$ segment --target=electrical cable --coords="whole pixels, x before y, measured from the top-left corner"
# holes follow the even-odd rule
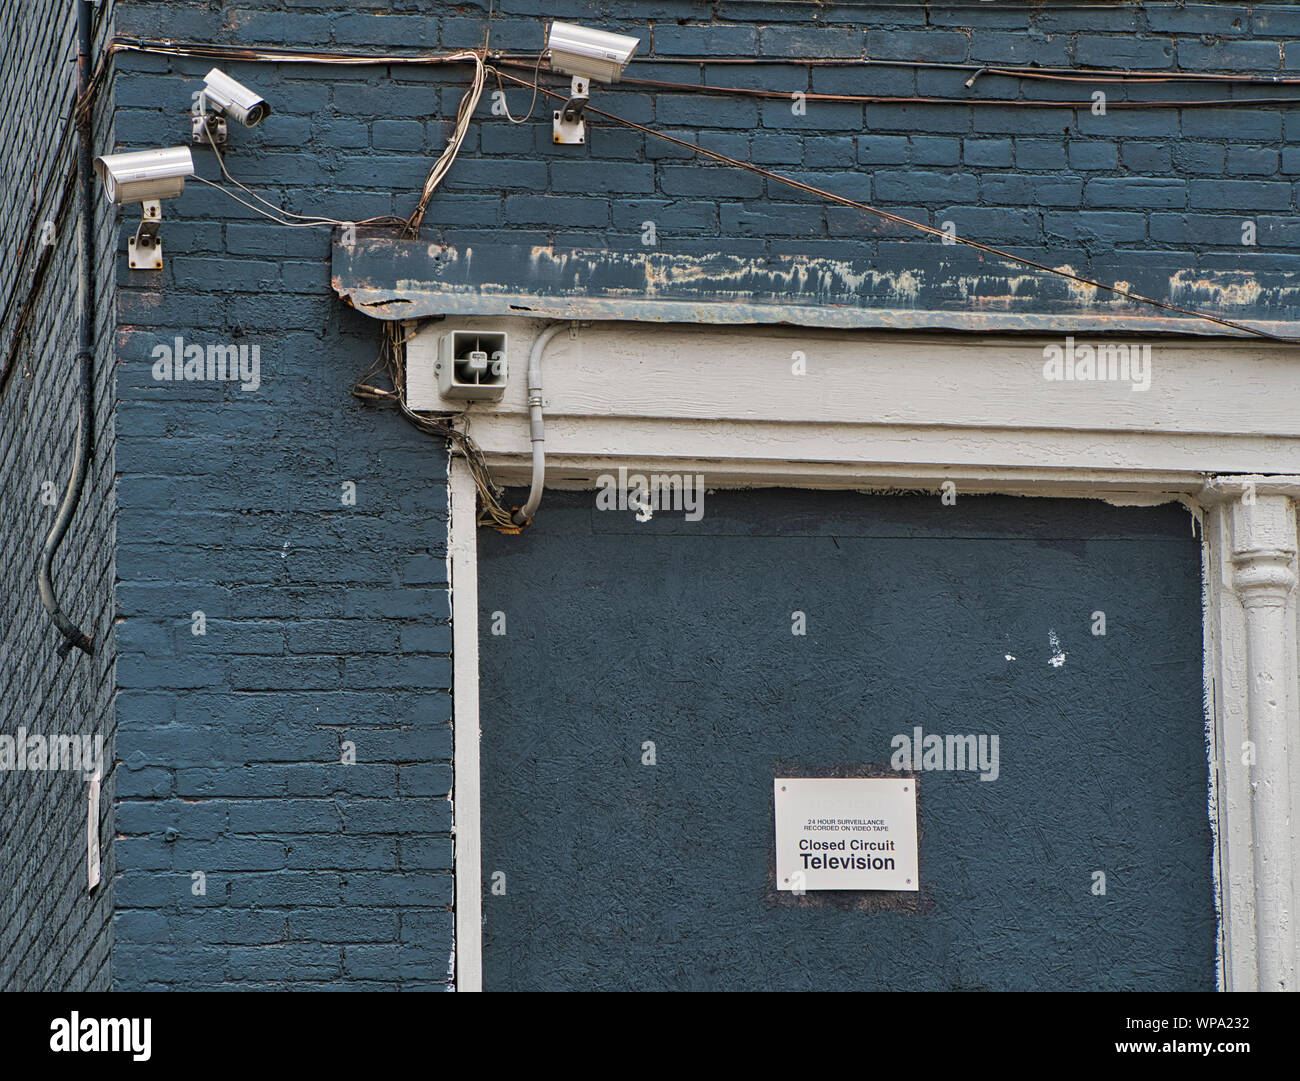
[[[422,432],[450,440],[464,454],[480,497],[479,522],[510,534],[521,531],[501,502],[503,490],[494,483],[480,449],[467,432],[453,426],[458,414],[421,413],[410,409],[405,396],[405,337],[400,323],[389,321],[383,325],[379,355],[374,365],[355,383],[352,394],[364,400],[395,402],[405,419]],[[233,177],[206,124],[208,146],[216,156],[223,177],[263,206],[258,207],[218,183],[195,175],[193,179],[220,191],[242,205],[284,227],[384,225],[400,226],[406,236],[415,236],[430,198],[447,174],[463,143],[487,77],[481,56],[473,52],[456,54],[450,59],[475,61],[475,74],[460,103],[451,136],[425,182],[418,205],[409,217],[382,216],[352,223],[321,216],[300,215],[276,206]],[[389,390],[365,382],[381,368],[386,371],[393,389]],[[300,220],[287,222],[281,213]]]
[[[522,124],[531,118],[536,104],[538,93],[536,84],[539,78],[540,64],[546,50],[538,52],[533,71],[534,86],[533,93],[527,112],[521,117],[517,119],[510,113],[501,80],[500,73],[496,71],[498,88],[501,94],[501,102],[505,117],[511,124]]]
[[[949,233],[943,230],[819,188],[758,166],[688,142],[638,123],[588,106],[585,111],[739,169],[755,173],[767,179],[831,202],[874,215],[884,220],[992,255],[1079,284],[1105,291],[1145,305],[1210,322],[1249,335],[1289,344],[1300,344],[1300,338],[1281,335],[1209,313],[1183,307],[1041,263],[996,247]],[[564,95],[539,86],[541,94],[563,100]],[[503,78],[527,86],[526,81],[502,72]]]
[[[347,222],[321,216],[302,215],[283,209],[265,199],[232,176],[226,165],[217,143],[212,137],[212,131],[206,123],[202,127],[208,147],[217,159],[221,172],[226,179],[268,209],[311,225],[323,225],[340,226],[394,222],[400,222],[404,220],[393,216],[380,216],[360,222]],[[195,177],[212,186],[220,188],[220,185]],[[280,224],[289,225],[293,223],[281,221]]]
[[[863,95],[797,91],[803,100],[829,103],[973,105],[1024,108],[1092,109],[1094,101],[1048,99],[1044,98],[987,98],[928,95]],[[1137,100],[1107,98],[1106,109],[1139,109],[1202,108],[1300,104],[1300,96],[1290,97]],[[723,96],[738,96],[772,100],[790,100],[793,92],[739,87],[723,87],[707,84],[691,84],[631,78],[621,78],[622,85],[676,92],[692,92]]]
[[[407,339],[399,322],[389,321],[383,325],[379,356],[353,387],[352,393],[359,399],[394,403],[408,423],[425,433],[450,440],[464,456],[479,494],[480,504],[477,522],[508,534],[520,533],[522,527],[513,521],[512,513],[501,501],[504,490],[493,481],[482,451],[468,433],[469,420],[465,414],[416,411],[409,408],[406,397],[405,344]],[[366,381],[382,369],[385,373],[393,389],[379,387]],[[464,421],[467,430],[462,431],[453,425],[458,418]]]
[[[854,57],[715,57],[654,55],[647,59],[656,64],[711,66],[873,67],[968,72],[977,77],[988,74],[1042,81],[1087,82],[1215,82],[1244,85],[1300,85],[1300,76],[1245,75],[1227,72],[1200,72],[1031,66]],[[447,54],[377,54],[340,51],[301,50],[266,46],[254,48],[181,41],[117,37],[108,45],[108,52],[132,51],[162,55],[273,62],[373,66],[442,64],[449,62]],[[532,66],[534,54],[493,51],[489,53],[492,62]]]
[[[434,164],[425,183],[418,203],[405,225],[404,236],[416,237],[428,203],[434,192],[453,164],[466,136],[486,80],[486,71],[482,56],[479,52],[469,51],[448,56],[449,60],[472,59],[475,65],[475,71],[470,85],[461,99],[452,133],[442,154]]]
[[[43,606],[63,638],[57,650],[62,657],[75,647],[90,657],[94,652],[94,639],[69,616],[59,599],[53,579],[54,562],[81,501],[86,479],[94,465],[94,364],[96,339],[94,181],[92,162],[93,135],[90,110],[72,109],[78,133],[77,163],[79,236],[78,281],[79,322],[77,360],[78,378],[78,413],[71,471],[64,494],[42,548],[38,568],[38,593]],[[90,0],[79,0],[76,6],[77,84],[78,102],[88,93],[92,74],[90,57],[94,31]]]
[[[368,219],[356,222],[347,222],[324,218],[299,221],[288,221],[278,217],[273,213],[241,198],[229,189],[218,183],[193,174],[190,179],[219,191],[247,208],[279,225],[289,228],[302,228],[329,227],[355,225],[403,225],[406,219],[391,216]]]
[[[297,214],[275,207],[231,176],[218,152],[223,176],[264,206],[299,220],[291,223],[245,201],[218,183],[195,177],[262,215],[288,227],[361,224],[401,224],[404,237],[416,236],[430,200],[458,154],[481,95],[489,66],[485,62],[488,48],[445,54],[383,56],[275,48],[255,48],[114,38],[90,82],[94,89],[106,78],[107,62],[115,51],[131,51],[232,60],[362,66],[473,63],[476,71],[461,101],[448,144],[429,172],[416,207],[408,218],[376,218],[355,224]],[[1251,336],[1293,344],[1300,340],[1109,285],[977,241],[969,240],[705,148],[588,105],[586,112],[735,168],[750,171],[769,180],[928,235],[932,235],[1032,269],[1152,307],[1202,320]],[[453,426],[458,417],[468,424],[465,414],[411,411],[405,397],[405,337],[400,322],[384,324],[379,358],[352,390],[358,398],[395,402],[407,420],[419,429],[451,440],[465,456],[481,498],[480,522],[507,533],[520,531],[500,501],[503,490],[492,482],[485,459],[467,432]],[[920,61],[871,60],[858,58],[739,58],[653,57],[655,63],[728,64],[794,64],[802,66],[878,66],[972,72],[968,87],[984,74],[1066,82],[1221,82],[1245,85],[1300,85],[1300,78],[1201,73],[1012,67]],[[923,96],[835,95],[805,92],[807,100],[875,103],[989,105],[1044,108],[1091,108],[1092,102]],[[542,53],[517,55],[493,53],[491,69],[504,95],[503,79],[534,91],[527,115],[516,120],[506,109],[507,120],[520,124],[531,116],[539,94],[562,100],[566,96],[543,87],[539,80]],[[1187,101],[1110,101],[1107,108],[1166,108],[1290,104],[1298,98],[1242,98]],[[744,94],[761,98],[788,98],[784,91],[627,79],[624,84],[707,94]],[[394,387],[390,391],[364,382],[382,367]],[[532,82],[501,71],[497,64],[532,68]],[[87,93],[78,101],[78,111],[88,110],[93,94]]]

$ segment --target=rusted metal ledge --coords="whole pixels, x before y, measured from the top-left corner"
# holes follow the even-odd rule
[[[671,254],[657,250],[556,249],[503,243],[459,247],[397,238],[387,231],[358,230],[351,245],[339,229],[333,246],[332,285],[345,302],[375,319],[398,320],[454,315],[530,314],[546,318],[722,324],[760,323],[832,328],[936,329],[985,332],[1156,333],[1233,336],[1230,330],[1195,318],[1181,317],[973,252],[932,244],[882,243],[879,257],[847,260],[811,255],[744,256]],[[1061,262],[1076,273],[1191,308],[1249,323],[1275,334],[1300,334],[1300,268],[1256,273],[1241,268],[1241,257],[1206,256],[1195,270],[1179,265],[1173,253],[1117,253],[1108,262]]]

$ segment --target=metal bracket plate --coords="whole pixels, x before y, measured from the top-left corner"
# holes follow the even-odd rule
[[[163,266],[161,241],[159,235],[161,220],[161,211],[160,202],[156,200],[149,200],[142,203],[142,218],[135,235],[128,240],[128,265],[131,270],[161,270]]]
[[[224,117],[210,113],[200,113],[192,116],[191,134],[193,144],[201,146],[214,145],[221,147],[226,147],[228,139],[228,132],[227,123]]]
[[[571,96],[562,109],[553,112],[553,143],[572,145],[585,143],[585,121],[583,117],[583,111],[589,100],[589,80],[582,77],[574,77],[571,82]]]

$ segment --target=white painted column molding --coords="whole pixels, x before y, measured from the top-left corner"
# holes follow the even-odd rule
[[[1259,990],[1296,990],[1296,978],[1297,842],[1294,780],[1300,769],[1291,759],[1300,749],[1300,695],[1296,686],[1297,624],[1293,595],[1297,581],[1296,567],[1297,543],[1294,478],[1246,477],[1215,478],[1203,494],[1208,502],[1221,502],[1220,536],[1225,543],[1219,559],[1239,603],[1244,620],[1244,650],[1220,650],[1221,657],[1232,657],[1246,669],[1235,682],[1239,694],[1244,691],[1244,739],[1238,752],[1227,738],[1220,750],[1221,769],[1245,773],[1243,789],[1249,805],[1253,919],[1254,987]],[[1237,957],[1240,986],[1244,958]]]
[[[450,523],[448,553],[453,651],[453,797],[455,933],[453,973],[457,992],[478,992],[482,990],[482,943],[478,609],[477,526],[477,488],[464,458],[452,457],[449,468]]]

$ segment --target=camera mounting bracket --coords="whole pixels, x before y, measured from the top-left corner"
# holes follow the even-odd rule
[[[161,241],[159,235],[161,220],[161,205],[159,200],[147,200],[142,202],[142,218],[134,236],[128,242],[128,265],[131,270],[161,270],[163,266]]]
[[[557,144],[585,144],[585,121],[583,113],[589,101],[589,78],[574,75],[572,79],[570,97],[562,108],[553,112],[553,142]]]

